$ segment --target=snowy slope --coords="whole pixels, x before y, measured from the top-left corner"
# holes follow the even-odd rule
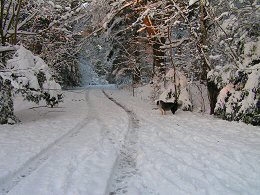
[[[107,96],[99,89],[90,89],[85,91],[67,91],[64,103],[53,110],[42,108],[28,109],[31,105],[21,104],[19,98],[16,104],[16,112],[23,123],[19,125],[9,126],[0,126],[0,194],[43,195],[68,195],[75,194],[79,195],[122,194],[136,195],[153,194],[169,195],[174,194],[260,194],[260,128],[241,123],[229,122],[203,115],[180,111],[173,115],[169,113],[165,116],[161,116],[155,106],[148,101],[144,94],[138,93],[138,97],[131,97],[131,91],[105,90]]]
[[[173,115],[169,112],[167,116],[161,116],[159,110],[154,110],[155,106],[143,101],[141,96],[131,98],[131,92],[124,93],[114,91],[110,93],[119,101],[123,103],[131,110],[135,112],[140,121],[140,127],[138,137],[138,145],[137,168],[139,171],[131,180],[132,185],[128,188],[132,190],[129,194],[164,194],[162,195],[180,194],[260,194],[260,128],[255,127],[241,123],[229,122],[203,115],[180,111]]]

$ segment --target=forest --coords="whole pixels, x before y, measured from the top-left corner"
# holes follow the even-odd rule
[[[161,99],[174,102],[182,100],[182,110],[193,111],[192,94],[189,90],[191,86],[195,86],[200,92],[205,91],[210,107],[208,113],[229,121],[239,121],[258,126],[260,125],[260,4],[258,0],[142,0],[72,0],[68,1],[58,0],[49,1],[45,0],[1,0],[0,37],[1,37],[0,54],[0,124],[14,124],[20,121],[14,114],[14,99],[17,94],[22,95],[25,100],[38,103],[44,99],[48,107],[55,107],[62,99],[62,90],[78,86],[102,84],[115,84],[119,86],[130,86],[134,89],[146,85],[151,85],[153,89],[151,100]],[[204,102],[201,107],[201,112],[207,112]],[[83,71],[84,65],[88,64],[88,68]],[[91,79],[91,74],[95,76],[96,80]]]

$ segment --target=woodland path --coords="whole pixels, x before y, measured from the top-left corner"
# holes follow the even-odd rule
[[[136,167],[137,153],[137,148],[138,136],[137,132],[139,125],[139,121],[133,111],[132,111],[128,109],[124,106],[119,103],[114,99],[108,95],[103,91],[103,92],[108,99],[109,99],[124,110],[128,114],[129,120],[129,124],[127,132],[124,139],[124,143],[121,148],[119,154],[118,154],[111,173],[110,178],[108,182],[107,189],[105,194],[113,195],[114,194],[122,194],[127,193],[128,184],[127,181],[128,178],[133,176],[139,171]]]
[[[117,90],[101,89],[83,89],[80,94],[75,91],[73,97],[68,96],[65,102],[60,108],[62,112],[55,113],[47,112],[34,121],[12,127],[8,131],[0,128],[0,145],[8,152],[0,151],[2,160],[0,170],[3,170],[1,166],[6,167],[9,171],[4,177],[0,177],[0,195],[8,195],[100,195],[119,195],[123,194],[132,195],[146,195],[197,194],[201,195],[216,194],[245,194],[256,195],[260,194],[260,129],[243,123],[229,122],[214,118],[210,116],[188,112],[178,111],[173,115],[169,113],[163,117],[150,102],[139,96],[131,97],[130,92]],[[24,141],[21,132],[29,132],[25,129],[30,127],[36,136],[40,133],[41,128],[58,128],[53,132],[58,132],[70,124],[62,121],[72,122],[73,118],[79,122],[41,149],[34,155],[16,168],[12,168],[11,158],[17,160],[27,155],[29,149],[24,151],[20,149]],[[33,151],[37,146],[38,140],[29,140]],[[82,109],[76,116],[72,114]]]

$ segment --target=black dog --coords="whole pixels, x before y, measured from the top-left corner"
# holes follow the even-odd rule
[[[160,110],[163,116],[164,115],[167,113],[165,112],[171,110],[171,111],[174,115],[177,110],[182,104],[177,102],[165,102],[161,100],[158,100],[156,103]]]

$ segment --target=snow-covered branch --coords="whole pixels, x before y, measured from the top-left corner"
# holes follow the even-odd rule
[[[0,46],[0,53],[10,51],[15,51],[17,48],[14,46]]]

